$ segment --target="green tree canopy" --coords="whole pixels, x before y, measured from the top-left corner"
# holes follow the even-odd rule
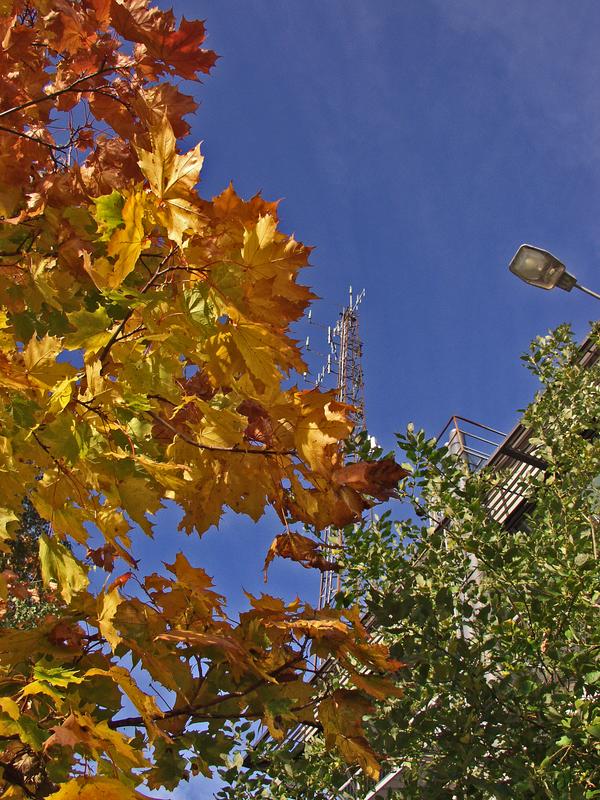
[[[379,751],[393,754],[383,771],[399,773],[391,798],[482,799],[594,798],[600,795],[600,528],[600,363],[585,367],[568,327],[562,326],[554,334],[536,339],[524,360],[543,385],[522,419],[543,469],[525,470],[515,490],[521,493],[527,509],[516,529],[490,513],[489,498],[506,484],[507,472],[486,469],[470,475],[463,461],[412,428],[397,440],[411,473],[402,486],[406,513],[394,523],[389,512],[373,524],[346,528],[343,557],[345,568],[340,606],[360,601],[374,628],[391,646],[392,654],[405,663],[403,698],[381,701],[366,726]],[[363,797],[375,783],[357,773],[353,791],[333,792],[352,775],[318,735],[294,752],[273,751],[265,741],[252,752],[245,764],[268,764],[268,779],[258,771],[242,771],[226,797],[323,798]],[[234,782],[234,769],[226,777]]]

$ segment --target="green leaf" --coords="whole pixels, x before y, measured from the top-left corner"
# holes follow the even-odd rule
[[[592,558],[591,554],[587,553],[580,553],[575,556],[574,562],[575,566],[580,567],[584,565]]]
[[[17,427],[26,429],[35,427],[35,414],[39,411],[39,407],[35,401],[20,394],[16,394],[11,398],[10,407],[10,411],[15,423]]]
[[[104,307],[100,307],[93,312],[82,310],[73,312],[68,314],[69,323],[75,328],[74,332],[67,335],[64,340],[64,347],[69,350],[75,350],[83,347],[89,350],[96,350],[104,346],[110,338],[113,324]]]
[[[192,289],[187,289],[183,291],[182,301],[187,315],[195,327],[206,336],[211,335],[215,329],[215,311],[214,307],[206,297],[206,289],[203,287],[195,287]]]
[[[60,415],[43,429],[41,437],[46,445],[50,447],[53,451],[61,453],[62,457],[70,464],[75,464],[88,453],[95,434],[90,425],[82,420],[78,422],[65,415]]]
[[[99,239],[102,241],[108,241],[116,228],[123,224],[123,219],[122,212],[124,204],[124,198],[120,193],[115,190],[110,194],[101,196],[93,200],[95,207],[93,216],[98,226]]]
[[[0,509],[0,551],[10,552],[10,547],[5,543],[14,537],[14,534],[18,527],[18,519],[12,510]]]
[[[64,667],[49,666],[44,661],[40,661],[35,664],[33,671],[33,675],[36,680],[43,681],[54,686],[65,687],[72,683],[80,683],[85,679],[79,675],[78,671]]]

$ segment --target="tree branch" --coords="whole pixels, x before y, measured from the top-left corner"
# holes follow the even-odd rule
[[[67,149],[70,145],[58,145],[52,144],[32,135],[4,126],[0,126],[0,130],[18,137],[32,141],[45,147],[51,150],[59,150],[59,151]]]
[[[291,456],[296,454],[295,450],[250,449],[232,448],[221,447],[201,444],[174,426],[168,421],[151,411],[145,413],[158,423],[163,425],[184,441],[192,446],[203,450],[219,452],[239,454]]]
[[[112,67],[101,67],[98,71],[81,77],[77,79],[67,86],[63,88],[13,107],[0,112],[0,118],[4,117],[21,110],[53,99],[65,93],[73,91],[75,87],[84,82],[99,75],[114,71]]]
[[[99,356],[99,360],[103,365],[112,347],[121,333],[134,312],[134,308],[130,308],[111,336],[109,340],[102,350]],[[163,258],[152,276],[148,280],[140,292],[145,293],[161,275],[161,269],[172,255],[175,251],[172,248]]]
[[[266,679],[262,678],[243,691],[233,692],[218,696],[208,703],[200,704],[188,704],[180,708],[176,708],[158,715],[150,717],[156,722],[181,716],[192,716],[195,720],[208,719],[231,719],[233,715],[200,714],[203,710],[216,706],[233,699],[238,699],[247,695],[266,683]],[[108,726],[113,729],[117,729],[121,727],[136,727],[144,724],[144,718],[139,716],[109,721]],[[305,653],[301,652],[297,657],[286,662],[269,674],[274,677],[305,658]],[[239,717],[250,718],[260,718],[260,715],[245,715],[240,713]]]

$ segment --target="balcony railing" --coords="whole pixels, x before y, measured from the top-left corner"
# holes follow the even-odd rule
[[[481,468],[485,464],[506,438],[506,434],[490,427],[461,416],[452,415],[437,438],[438,444],[444,445],[453,453],[464,459],[470,470],[475,471]]]

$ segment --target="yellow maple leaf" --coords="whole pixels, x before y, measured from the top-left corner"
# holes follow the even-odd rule
[[[356,690],[336,689],[332,695],[321,702],[318,708],[318,717],[323,726],[327,748],[336,747],[348,762],[358,764],[366,775],[374,780],[378,780],[380,771],[378,756],[372,749],[364,736],[362,725],[362,717],[373,709],[370,704]]]
[[[213,581],[207,573],[201,568],[193,567],[183,553],[179,551],[173,564],[166,564],[167,569],[176,576],[178,584],[189,590],[195,599],[200,600],[207,616],[212,617],[214,612],[222,615],[222,608],[225,598],[213,591]]]
[[[53,388],[56,384],[73,375],[76,370],[69,364],[56,362],[56,358],[62,349],[62,344],[59,338],[47,335],[40,339],[33,335],[27,344],[23,352],[23,361],[30,381],[36,386],[42,389]]]
[[[274,242],[277,230],[277,224],[274,218],[270,213],[266,215],[261,216],[255,226],[246,229],[244,236],[244,246],[242,252],[242,257],[245,263],[260,267],[268,260],[269,250]]]
[[[132,768],[142,767],[148,765],[144,755],[131,744],[129,739],[119,732],[111,729],[105,721],[96,722],[89,714],[72,712],[62,723],[52,728],[53,734],[44,742],[44,751],[56,746],[72,748],[84,745],[97,758],[104,753],[111,759],[116,766],[128,774]]]
[[[73,387],[76,380],[76,376],[70,378],[66,378],[59,382],[54,386],[50,397],[48,401],[48,411],[52,414],[58,414],[66,408],[71,399]]]
[[[157,726],[156,722],[162,715],[154,697],[145,693],[139,688],[127,669],[115,665],[106,670],[95,668],[88,670],[83,677],[92,677],[96,676],[109,678],[119,685],[122,690],[139,712],[143,719],[152,740],[157,736],[165,738],[164,732]]]
[[[152,536],[152,526],[146,515],[156,513],[162,506],[156,487],[150,480],[135,476],[131,476],[119,481],[116,488],[121,502],[131,518],[150,536]]]
[[[9,716],[11,720],[16,721],[20,719],[21,713],[19,707],[15,701],[7,697],[3,697],[5,698],[0,698],[0,710]]]
[[[196,404],[203,414],[203,418],[195,432],[199,443],[214,447],[230,448],[241,444],[243,432],[245,427],[245,419],[239,414],[227,408],[215,409],[204,401],[197,399]]]
[[[178,643],[183,642],[197,649],[201,652],[212,651],[217,659],[226,658],[229,664],[233,676],[237,680],[251,664],[251,656],[244,644],[235,637],[230,629],[226,629],[222,632],[217,629],[216,632],[205,632],[177,629],[173,628],[168,633],[160,634],[157,639],[169,642]]]
[[[140,168],[148,180],[153,193],[159,201],[156,211],[157,218],[167,228],[170,238],[178,244],[182,244],[184,232],[189,229],[198,230],[203,227],[203,216],[194,202],[193,188],[197,182],[203,162],[203,157],[200,152],[200,144],[184,155],[178,155],[176,148],[176,139],[168,119],[165,115],[161,120],[150,125],[149,130],[152,147],[152,152],[137,147]]]
[[[340,620],[335,618],[331,619],[300,619],[287,623],[286,626],[298,633],[304,634],[314,639],[327,639],[331,641],[344,641],[348,636],[350,631],[347,625]]]
[[[2,508],[0,511],[0,552],[10,552],[11,547],[6,543],[13,539],[14,535],[19,526],[19,522],[18,518],[13,511]]]
[[[311,469],[326,475],[341,461],[339,442],[347,437],[352,430],[353,424],[349,417],[348,407],[336,401],[331,393],[323,393],[313,388],[313,390],[298,392],[296,396],[300,406],[301,416],[295,428],[295,440],[298,452],[310,467]]]
[[[111,778],[97,776],[73,779],[61,785],[57,791],[48,796],[48,800],[98,800],[102,797],[102,800],[146,800],[146,796],[132,789],[120,781]]]
[[[125,278],[135,267],[146,240],[143,223],[145,211],[145,194],[141,191],[135,190],[129,193],[124,191],[125,201],[122,212],[124,227],[116,229],[109,240],[107,251],[110,256],[117,257],[112,270],[108,277],[108,288],[115,288],[121,284]]]
[[[109,643],[114,653],[114,651],[120,642],[121,638],[114,626],[113,621],[118,607],[124,599],[120,595],[117,587],[116,587],[107,593],[102,592],[97,598],[98,610],[98,624],[100,632]]]
[[[241,260],[250,268],[249,273],[250,281],[246,281],[245,294],[248,308],[254,317],[275,322],[282,319],[293,320],[300,317],[311,299],[316,297],[307,287],[297,284],[296,279],[299,269],[307,265],[311,249],[276,230],[276,220],[271,213],[259,217],[255,225],[247,225],[244,232]]]
[[[147,196],[140,188],[131,190],[123,190],[124,204],[122,210],[123,226],[116,228],[109,239],[107,247],[108,255],[115,259],[114,262],[103,256],[93,257],[87,250],[80,251],[84,269],[90,276],[99,289],[116,289],[134,269],[142,251],[148,244],[144,228],[144,220],[148,210]]]
[[[62,596],[67,603],[71,602],[73,595],[85,589],[89,582],[86,572],[81,564],[66,547],[45,534],[41,534],[39,542],[39,556],[42,575],[45,585],[52,581],[57,583]]]
[[[176,139],[171,125],[167,118],[163,117],[158,123],[150,126],[149,131],[153,149],[151,153],[138,147],[139,163],[141,168],[148,179],[153,192],[161,199],[178,196],[190,191],[196,185],[203,161],[199,144],[185,155],[178,155],[176,151]]]
[[[103,256],[92,259],[90,253],[82,250],[81,255],[83,268],[90,276],[97,287],[101,289],[109,288],[110,282],[110,276],[112,275],[113,265],[109,259]]]
[[[404,663],[391,658],[389,652],[389,648],[384,643],[371,641],[367,642],[354,641],[350,641],[344,644],[344,649],[362,663],[371,667],[377,669],[387,672],[400,669],[406,666]]]
[[[390,680],[383,677],[359,673],[346,664],[350,679],[357,688],[377,699],[385,700],[393,696],[401,698],[404,693],[401,687],[395,685]]]
[[[244,362],[233,340],[233,334],[231,330],[221,326],[215,334],[207,339],[204,346],[206,361],[206,374],[211,378],[215,385],[226,384],[232,381],[232,376],[244,372]]]
[[[297,349],[281,336],[276,336],[263,325],[245,322],[240,322],[234,327],[233,335],[235,344],[246,365],[247,370],[256,381],[261,381],[257,388],[264,388],[261,394],[269,393],[272,397],[278,395],[282,374],[282,370],[286,372],[292,369],[302,372],[306,367]]]
[[[83,524],[86,519],[84,510],[67,505],[54,505],[55,498],[60,498],[62,493],[57,483],[46,485],[39,482],[35,493],[31,497],[32,502],[41,517],[52,522],[53,530],[60,536],[67,534],[81,544],[86,543],[89,534]]]

